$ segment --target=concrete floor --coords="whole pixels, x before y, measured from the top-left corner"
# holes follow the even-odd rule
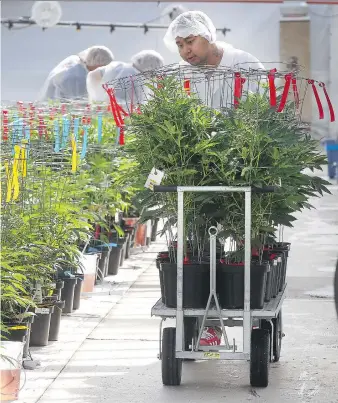
[[[163,387],[161,380],[161,363],[157,360],[158,348],[158,318],[150,318],[150,309],[160,296],[157,270],[153,264],[143,273],[124,296],[88,334],[83,343],[78,346],[63,368],[50,384],[41,397],[35,400],[22,400],[22,402],[57,403],[170,403],[218,403],[222,402],[237,403],[243,402],[276,403],[292,402],[333,403],[338,402],[338,322],[334,311],[332,283],[334,266],[338,253],[338,186],[332,186],[333,196],[326,195],[321,199],[314,200],[317,210],[303,212],[293,229],[285,230],[284,239],[293,243],[288,268],[288,297],[283,306],[284,331],[286,335],[283,341],[281,362],[271,365],[269,386],[264,389],[250,388],[247,362],[214,361],[188,362],[183,364],[182,386],[176,387]]]

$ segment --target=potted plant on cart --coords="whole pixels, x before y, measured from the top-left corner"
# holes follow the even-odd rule
[[[311,177],[302,172],[306,168],[313,170],[325,163],[325,157],[317,151],[317,144],[312,140],[294,112],[294,104],[287,105],[282,119],[270,106],[267,94],[253,94],[248,96],[237,109],[224,115],[201,105],[194,95],[187,96],[177,79],[163,78],[160,88],[151,85],[153,95],[141,109],[141,114],[132,114],[128,126],[126,146],[138,164],[138,185],[144,184],[152,168],[164,171],[163,185],[234,186],[251,186],[259,189],[268,186],[278,186],[280,190],[270,195],[252,193],[252,245],[259,250],[264,249],[268,240],[274,239],[278,225],[292,226],[293,212],[312,207],[307,203],[310,196],[328,192],[327,182],[318,177]],[[198,251],[200,262],[207,243],[200,239],[207,226],[217,224],[224,228],[222,236],[226,238],[230,236],[238,246],[236,251],[238,264],[243,262],[244,218],[244,197],[238,194],[218,195],[203,193],[196,196],[185,194],[185,243],[184,248],[185,264],[191,260],[190,251]],[[166,219],[164,233],[176,225],[176,208],[177,202],[175,194],[156,194],[145,190],[143,200],[144,212],[141,219],[160,217]],[[268,340],[263,328],[253,335],[252,343],[262,346]],[[275,339],[273,347],[275,360],[280,359]],[[175,274],[170,284],[175,295]],[[189,222],[194,222],[193,229],[189,228]],[[175,252],[170,257],[175,263]],[[189,283],[184,277],[183,285]],[[188,290],[184,288],[183,298]]]

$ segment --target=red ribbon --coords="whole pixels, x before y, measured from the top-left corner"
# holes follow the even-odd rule
[[[277,69],[275,68],[271,70],[270,71],[268,75],[269,88],[270,98],[270,105],[271,107],[275,107],[277,103],[276,98],[276,93],[275,78],[275,74],[277,71]]]
[[[235,78],[234,97],[234,104],[236,109],[239,106],[239,102],[242,96],[243,86],[246,80],[245,78],[241,78],[241,73],[237,72],[235,74]]]
[[[164,87],[161,83],[157,83],[157,89],[162,89]],[[157,79],[158,81],[163,80],[163,76],[158,76]]]
[[[277,110],[278,113],[282,112],[284,109],[287,99],[291,83],[292,77],[292,73],[291,75],[290,73],[285,75],[285,83],[284,88],[279,106]]]
[[[7,110],[3,110],[3,140],[8,140],[8,135],[9,131],[8,124],[8,112]]]
[[[335,115],[333,107],[325,85],[322,81],[320,84],[319,82],[319,86],[323,88],[323,91],[325,95],[329,109],[330,117],[330,122],[334,122],[335,120]]]
[[[296,105],[297,110],[299,107],[300,102],[299,98],[299,94],[297,84],[297,80],[296,78],[292,78],[292,85],[294,97]]]
[[[190,80],[186,79],[184,81],[184,89],[188,96],[189,95],[190,97],[191,91],[191,87]]]
[[[314,80],[308,80],[308,84],[312,85],[312,88],[316,101],[319,113],[319,120],[324,119],[324,112],[322,104],[316,87],[315,84]]]
[[[121,117],[117,110],[117,104],[116,99],[113,93],[113,89],[108,87],[107,85],[103,85],[103,87],[106,91],[110,100],[112,115],[113,113],[114,120],[117,127],[121,127],[123,125],[123,121],[121,121]]]
[[[129,116],[129,115],[118,103],[116,104],[118,111],[119,109],[119,112],[123,114],[125,116]]]
[[[39,123],[38,128],[38,132],[40,139],[43,136],[44,132],[44,120],[42,115],[40,114],[42,114],[42,110],[40,110],[42,109],[38,110],[39,115],[38,116]]]
[[[125,140],[124,127],[120,127],[119,130],[119,144],[121,145],[125,145]]]
[[[133,76],[130,76],[131,81],[132,85],[131,101],[130,112],[133,113],[134,105],[134,90],[135,92],[134,83]]]
[[[95,230],[95,232],[94,239],[98,239],[101,231],[100,230],[100,225],[96,225]]]
[[[90,117],[91,112],[91,108],[90,104],[87,104],[86,108],[86,112],[85,112],[87,116],[86,122],[88,126],[89,125],[91,124],[91,115]]]

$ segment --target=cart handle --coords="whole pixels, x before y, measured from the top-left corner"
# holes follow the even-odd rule
[[[155,193],[164,192],[177,192],[177,188],[179,187],[174,185],[166,186],[155,185],[154,184],[153,189]]]
[[[278,187],[279,186],[264,186],[260,188],[258,187],[252,186],[251,188],[253,193],[273,193],[277,191]]]
[[[177,190],[178,186],[174,185],[164,186],[157,185],[154,185],[153,189],[155,193],[160,193],[158,192],[165,193],[169,193],[169,192],[173,193],[177,192]],[[272,193],[276,191],[278,187],[276,186],[265,186],[260,188],[258,187],[252,186],[251,188],[253,193]]]

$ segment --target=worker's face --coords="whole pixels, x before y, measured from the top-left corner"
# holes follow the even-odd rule
[[[210,43],[204,38],[200,36],[194,36],[192,35],[186,38],[176,37],[176,43],[178,47],[179,53],[183,60],[194,66],[203,65],[207,63],[208,56],[210,52]]]

